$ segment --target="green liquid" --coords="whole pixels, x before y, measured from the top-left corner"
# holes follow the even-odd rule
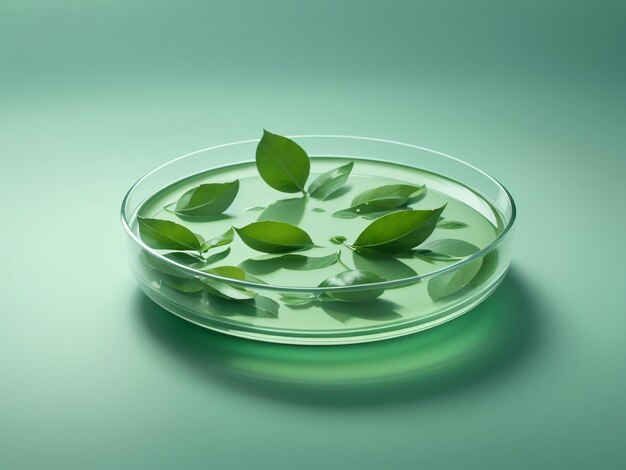
[[[501,228],[500,216],[482,197],[461,184],[434,174],[395,164],[365,160],[355,160],[355,165],[346,185],[329,199],[322,201],[296,194],[281,193],[268,186],[261,178],[253,162],[234,165],[198,174],[168,186],[147,200],[140,209],[139,215],[175,221],[208,239],[218,236],[233,226],[240,227],[259,220],[273,220],[291,223],[304,229],[319,246],[299,253],[309,256],[323,256],[340,251],[342,260],[348,267],[374,272],[388,281],[427,274],[451,263],[444,261],[429,262],[416,258],[396,258],[389,256],[374,259],[362,256],[341,245],[334,245],[328,239],[333,236],[345,236],[348,243],[354,240],[372,220],[361,217],[345,219],[332,216],[334,212],[350,207],[352,199],[359,193],[382,185],[403,184],[427,185],[426,196],[409,206],[414,209],[433,209],[447,204],[442,216],[447,220],[461,222],[467,226],[459,229],[437,228],[426,242],[447,238],[462,239],[482,249],[495,240]],[[388,290],[375,302],[350,304],[339,302],[294,309],[280,304],[279,318],[269,318],[238,309],[236,302],[224,302],[211,306],[198,294],[182,294],[152,278],[146,280],[151,287],[185,306],[186,315],[223,315],[256,327],[301,330],[335,330],[343,325],[355,328],[371,326],[373,322],[397,321],[420,314],[427,315],[432,312],[434,302],[423,287],[419,292],[405,288]],[[199,222],[182,220],[164,208],[178,200],[183,193],[199,184],[228,182],[236,179],[240,180],[240,191],[232,205],[223,216],[211,221]],[[274,270],[251,264],[247,260],[268,256],[249,248],[236,235],[229,256],[215,265],[240,265],[270,285],[305,288],[318,286],[325,279],[346,269],[339,264],[312,271]],[[343,158],[312,158],[310,182],[319,174],[349,162]],[[266,291],[262,293],[280,303],[279,294]]]

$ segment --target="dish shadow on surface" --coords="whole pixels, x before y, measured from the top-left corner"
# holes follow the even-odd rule
[[[252,341],[215,332],[196,326],[166,311],[139,292],[137,298],[137,309],[142,325],[152,339],[167,349],[183,363],[212,382],[218,382],[243,392],[284,402],[330,407],[391,406],[434,398],[486,383],[511,370],[540,345],[540,317],[531,293],[517,273],[511,271],[492,295],[476,308],[456,319],[432,329],[407,336],[378,342],[339,346],[295,346]]]

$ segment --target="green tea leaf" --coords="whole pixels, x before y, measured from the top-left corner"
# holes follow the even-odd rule
[[[312,303],[316,303],[317,299],[313,294],[308,293],[302,294],[298,294],[291,293],[287,294],[280,294],[280,299],[285,305],[296,308],[301,307],[307,306]]]
[[[352,261],[357,270],[375,272],[386,280],[390,280],[405,279],[411,277],[417,276],[417,272],[412,268],[400,260],[390,254],[378,252],[352,252]]]
[[[465,223],[459,221],[445,220],[440,220],[437,224],[437,228],[448,229],[453,229],[451,230],[466,228],[468,225]]]
[[[374,220],[379,218],[390,213],[391,212],[395,212],[403,210],[412,210],[411,208],[403,206],[396,209],[394,209],[390,211],[386,211],[374,212],[366,214],[362,214],[362,218],[369,220]],[[342,217],[345,218],[347,217]]]
[[[203,267],[217,262],[220,261],[225,258],[229,255],[231,251],[230,247],[227,248],[219,252],[213,254],[204,259]],[[194,268],[197,269],[201,269],[199,268]]]
[[[392,185],[386,185],[364,191],[355,197],[351,203],[351,207],[356,207],[360,205],[366,205],[375,210],[388,210],[398,207],[406,202],[410,197],[414,197],[416,193],[425,190],[424,186],[420,186],[404,184],[396,184]]]
[[[432,210],[417,210],[397,211],[381,217],[371,222],[352,245],[356,249],[363,248],[391,253],[396,253],[408,250],[422,243],[431,235],[435,228],[438,219],[445,206]]]
[[[382,282],[385,281],[381,277],[374,273],[366,271],[354,270],[346,270],[323,281],[318,287],[355,286]],[[383,294],[384,289],[374,287],[370,289],[342,292],[337,292],[329,291],[324,295],[336,300],[347,302],[362,302],[372,300]]]
[[[330,242],[336,245],[340,245],[344,243],[347,239],[345,236],[333,236],[329,238],[329,240]]]
[[[257,293],[238,286],[232,286],[226,283],[215,280],[203,279],[202,280],[205,284],[205,288],[208,293],[225,298],[239,300],[251,299],[257,295]],[[246,280],[246,273],[241,268],[234,266],[221,266],[204,270],[206,273],[237,280]]]
[[[208,305],[212,315],[233,316],[238,315],[250,317],[273,318],[278,317],[280,305],[272,299],[261,295],[258,295],[251,299],[231,299],[220,296],[214,295],[206,291],[202,293],[205,301]]]
[[[279,256],[268,256],[248,259],[239,265],[250,272],[259,274],[273,272],[282,269],[298,271],[305,271],[321,269],[333,265],[339,261],[340,251],[326,256],[318,257],[307,256],[298,254],[287,254]]]
[[[255,310],[255,316],[261,316],[266,314],[272,317],[278,317],[280,305],[274,300],[268,297],[260,295],[258,295],[253,299],[252,299],[246,303]]]
[[[479,272],[472,280],[472,285],[478,286],[486,282],[491,279],[493,275],[497,272],[498,268],[499,262],[498,250],[493,250],[482,258],[483,262]]]
[[[244,270],[236,266],[220,266],[205,270],[206,273],[214,274],[218,276],[224,277],[237,280],[246,280],[246,274]]]
[[[171,252],[164,255],[167,259],[196,270],[202,270],[211,264],[221,260],[228,256],[230,252],[230,248],[225,249],[206,258],[197,255],[193,255],[185,252]],[[144,258],[148,266],[153,269],[169,276],[181,278],[193,278],[193,276],[180,270],[180,269],[149,254],[144,251]]]
[[[296,226],[300,222],[304,214],[307,200],[305,197],[298,197],[296,198],[284,199],[276,201],[268,206],[258,217],[257,221],[267,221],[265,220],[285,222]]]
[[[149,247],[157,249],[186,250],[191,250],[200,251],[204,241],[201,236],[195,234],[187,228],[181,225],[171,221],[159,219],[138,217],[139,232],[142,239]]]
[[[354,166],[354,161],[347,164],[326,172],[318,176],[310,185],[308,191],[310,196],[314,198],[323,200],[330,196],[343,186],[347,180]]]
[[[426,187],[406,184],[395,184],[382,186],[362,192],[353,199],[350,208],[339,211],[332,215],[342,218],[352,218],[360,215],[374,213],[389,211],[400,207],[406,204],[410,199],[418,196],[426,191]]]
[[[202,292],[205,286],[202,281],[197,278],[193,277],[183,278],[175,276],[164,275],[163,274],[161,278],[161,282],[171,288],[184,293],[189,294],[195,293]]]
[[[339,260],[340,252],[337,252],[326,256],[318,257],[307,256],[298,254],[287,254],[280,257],[284,269],[290,270],[305,271],[321,269],[335,264]]]
[[[202,245],[201,251],[205,252],[213,248],[231,244],[234,238],[234,230],[231,226],[231,228],[221,235],[217,237],[207,241]]]
[[[256,149],[256,164],[260,175],[267,184],[276,190],[289,193],[300,192],[305,192],[304,188],[310,172],[310,162],[307,153],[296,143],[291,139],[265,131]]]
[[[241,228],[234,228],[244,243],[255,250],[268,253],[280,253],[294,251],[299,249],[311,247],[314,245],[309,235],[303,230],[293,225],[284,222],[270,221],[262,221],[252,223]]]
[[[457,260],[465,258],[480,250],[479,248],[472,244],[463,240],[453,239],[441,239],[428,243],[413,251],[414,257],[425,259],[442,261]]]
[[[358,217],[362,214],[349,208],[348,209],[344,209],[339,211],[334,212],[332,215],[334,217],[348,219],[350,219]]]
[[[182,278],[189,278],[194,277],[189,274],[183,272],[176,267],[144,251],[142,251],[145,262],[147,266],[159,272],[170,276]],[[201,269],[204,265],[205,261],[202,257],[184,252],[169,252],[163,256],[175,262],[189,267],[193,269]]]
[[[325,301],[320,303],[320,306],[324,312],[336,320],[344,324],[350,321],[354,318],[359,318],[371,321],[391,321],[403,318],[399,313],[394,310],[399,305],[384,299],[375,299],[367,302],[351,303],[336,301]]]
[[[433,300],[438,300],[461,291],[465,287],[470,283],[479,272],[483,262],[483,259],[478,259],[456,269],[443,273],[432,278],[428,283],[427,289],[430,296]]]
[[[215,183],[203,184],[191,189],[183,194],[176,203],[175,210],[175,214],[198,219],[210,218],[223,213],[233,202],[239,190],[239,181],[235,180],[228,183]]]
[[[144,257],[148,266],[159,273],[157,280],[171,288],[180,292],[187,293],[196,293],[202,291],[203,286],[200,280],[192,275],[185,273],[178,268],[167,263],[145,252]],[[168,259],[194,269],[199,269],[204,266],[204,259],[200,256],[182,252],[173,252],[163,255]]]

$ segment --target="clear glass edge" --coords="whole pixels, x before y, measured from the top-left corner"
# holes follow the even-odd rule
[[[504,240],[514,224],[517,212],[514,200],[509,191],[496,178],[474,166],[448,154],[424,147],[406,143],[384,139],[368,137],[343,135],[290,135],[290,139],[313,138],[330,138],[363,140],[398,145],[432,153],[452,160],[486,177],[505,193],[511,206],[511,216],[502,231],[492,243],[468,257],[450,265],[429,273],[396,280],[352,286],[322,287],[303,287],[272,285],[234,279],[215,275],[196,270],[175,262],[165,257],[146,245],[132,230],[125,214],[128,201],[134,189],[153,174],[180,160],[201,153],[228,147],[257,142],[261,139],[252,139],[222,144],[201,149],[182,155],[155,168],[143,176],[133,184],[124,197],[121,205],[120,216],[123,228],[132,241],[140,248],[163,262],[191,275],[224,282],[228,284],[265,290],[281,292],[313,293],[318,294],[327,292],[356,291],[378,288],[390,289],[415,284],[430,279],[446,272],[455,270],[485,256],[492,251]],[[365,158],[361,160],[371,160]]]

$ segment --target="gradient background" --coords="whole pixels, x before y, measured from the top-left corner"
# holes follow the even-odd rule
[[[1,0],[0,5],[0,185],[3,203],[0,276],[0,468],[314,468],[618,468],[626,465],[625,289],[626,63],[626,4],[622,1],[347,1],[221,1]],[[255,343],[207,332],[171,316],[143,298],[129,272],[118,211],[124,193],[140,175],[175,156],[210,145],[259,136],[263,127],[283,134],[324,133],[366,135],[415,143],[453,154],[493,174],[512,191],[519,209],[514,268],[497,293],[472,313],[430,332],[377,344],[338,348],[299,348]]]

